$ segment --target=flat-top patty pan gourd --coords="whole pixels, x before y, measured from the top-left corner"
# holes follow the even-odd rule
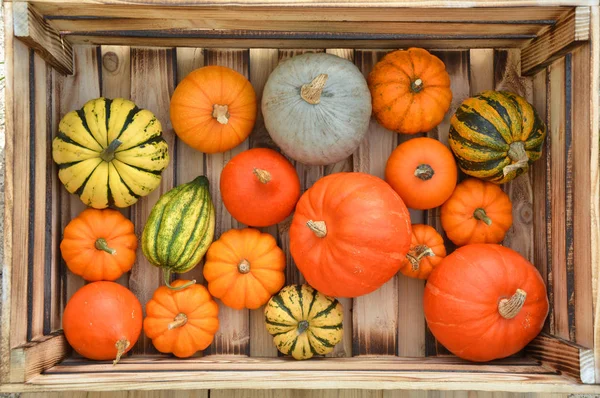
[[[277,145],[290,157],[305,164],[320,165],[335,163],[344,159],[354,152],[362,140],[367,130],[371,113],[371,99],[367,84],[361,72],[352,62],[330,54],[322,53],[307,53],[294,57],[279,64],[269,77],[264,89],[262,100],[262,109],[266,128]]]
[[[77,194],[86,205],[99,209],[114,205],[118,207],[127,207],[137,202],[138,198],[149,194],[160,184],[162,171],[166,168],[169,162],[168,147],[162,136],[161,124],[150,110],[140,109],[131,101],[120,98],[115,99],[98,98],[89,101],[79,110],[69,112],[60,121],[57,135],[54,139],[52,149],[53,158],[59,168],[59,178],[69,192]]]
[[[199,176],[191,182],[177,186],[161,196],[152,209],[142,234],[142,250],[149,262],[156,266],[163,268],[165,283],[168,287],[173,288],[169,283],[171,272],[184,273],[197,265],[208,249],[213,239],[215,226],[215,213],[209,190],[209,183],[207,177]],[[183,289],[189,285],[182,285],[174,289]],[[196,282],[191,280],[190,285]]]
[[[315,355],[324,355],[333,351],[336,344],[340,342],[343,336],[343,311],[342,306],[336,299],[322,294],[305,284],[285,286],[279,293],[271,298],[265,308],[265,319],[267,331],[274,336],[273,340],[279,351],[298,360],[308,359]]]
[[[451,127],[449,133],[449,144],[457,159],[459,167],[468,175],[498,184],[503,184],[526,172],[531,164],[541,156],[542,145],[546,136],[546,127],[534,108],[523,98],[510,92],[484,91],[478,95],[466,99],[457,110],[451,120]]]

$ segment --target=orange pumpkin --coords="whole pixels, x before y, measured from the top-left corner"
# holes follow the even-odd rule
[[[434,228],[428,225],[420,224],[412,224],[412,235],[410,248],[405,260],[403,262],[400,272],[408,277],[422,279],[427,279],[433,269],[440,264],[446,255],[446,251],[443,238]]]
[[[380,287],[398,272],[410,247],[411,227],[409,213],[402,200],[391,187],[380,178],[363,173],[335,173],[322,178],[303,194],[297,205],[290,230],[290,251],[298,267],[310,285],[323,294],[338,297],[356,297],[372,292]]]
[[[424,296],[424,313],[429,328],[440,343],[458,357],[473,361],[487,361],[512,355],[526,346],[542,329],[549,307],[545,285],[539,273],[533,265],[514,250],[495,244],[475,244],[461,247],[445,258],[442,262],[431,274],[426,284]]]
[[[85,358],[96,360],[105,360],[114,359],[113,364],[117,363],[123,354],[127,352],[134,346],[138,339],[142,328],[142,308],[140,303],[133,293],[117,283],[105,281],[98,281],[86,285],[76,291],[67,304],[64,311],[62,324],[65,337],[73,349]]]
[[[385,179],[400,196],[408,207],[422,210],[435,208],[443,204],[453,193],[457,180],[457,165],[451,152],[443,143],[431,138],[423,137],[408,140],[395,148],[387,162],[385,172]]]
[[[87,281],[97,281],[104,280],[113,281],[117,279],[124,273],[130,270],[136,259],[136,250],[138,245],[133,223],[116,210],[110,209],[101,210],[88,208],[71,220],[64,230],[64,236],[59,248],[67,266],[71,272],[82,277]]]
[[[450,106],[452,95],[450,88],[450,79],[443,62],[438,58],[421,48],[410,48],[406,50],[399,50],[389,53],[375,65],[368,77],[368,85],[371,93],[373,113],[378,122],[386,128],[400,133],[411,134],[429,131],[440,123],[443,119]]]
[[[146,317],[143,324],[144,332],[152,341],[157,350],[163,353],[172,353],[178,357],[184,358],[189,357],[198,351],[206,349],[212,342],[215,334],[219,328],[218,305],[212,298],[204,286],[197,284],[193,284],[181,290],[174,290],[164,286],[159,287],[154,293],[152,298],[146,305]],[[170,284],[176,288],[191,283],[186,280],[176,280]]]
[[[220,238],[211,245],[207,253],[203,271],[204,277],[208,283],[208,289],[213,296],[220,299],[226,306],[237,309],[247,308],[256,309],[267,303],[271,297],[281,289],[285,282],[285,276],[283,272],[285,268],[285,255],[271,235],[249,228],[239,230],[233,229],[222,234]]]
[[[170,116],[173,127],[179,138],[194,149],[207,153],[223,152],[235,147],[245,140],[252,130],[256,117],[256,97],[254,89],[246,77],[229,68],[220,66],[207,66],[195,70],[186,76],[176,88],[171,99],[170,108]]]
[[[506,233],[512,224],[512,204],[510,199],[498,185],[471,178],[458,184],[453,194],[441,207],[441,220],[442,226],[448,238],[458,246],[476,243],[498,243],[502,241]]]
[[[300,196],[300,182],[294,166],[283,156],[274,150],[263,148],[256,148],[242,152],[231,159],[222,170],[220,181],[220,187],[223,203],[231,215],[240,222],[250,226],[263,227],[279,223],[291,214]]]

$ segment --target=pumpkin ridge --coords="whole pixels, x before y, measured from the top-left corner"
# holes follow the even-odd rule
[[[314,338],[321,343],[324,347],[331,348],[335,347],[335,344],[333,344],[327,340],[314,334],[310,327],[309,328],[307,331]]]
[[[312,320],[320,317],[324,315],[326,315],[334,309],[338,304],[338,303],[337,299],[332,299],[334,300],[330,302],[332,303],[325,309],[319,312],[315,315],[310,318],[310,320]]]
[[[114,139],[119,139],[133,121],[135,117],[135,116],[142,110],[136,106],[138,105],[135,105],[128,113],[122,126],[121,125],[121,129],[117,135]]]
[[[449,131],[449,144],[455,142],[461,146],[452,145],[455,154],[459,154],[465,156],[470,155],[477,159],[487,160],[489,155],[491,159],[495,159],[499,156],[507,156],[509,145],[502,141],[502,143],[494,142],[482,134],[471,129],[465,125],[460,123],[453,117]]]
[[[183,264],[178,264],[184,254],[190,250],[189,246],[191,241],[192,243],[196,242],[199,246],[202,240],[194,239],[196,234],[193,232],[196,232],[199,224],[205,220],[202,216],[208,204],[208,201],[205,194],[204,196],[200,198],[202,204],[199,212],[193,227],[189,236],[186,242],[183,246],[182,250],[178,257],[173,261],[173,266],[183,266]],[[190,202],[197,202],[198,198],[196,196],[199,192],[195,191],[191,198]],[[204,236],[209,226],[206,222],[206,228],[201,229],[200,235]],[[180,219],[180,225],[185,218],[187,211],[183,213]],[[173,232],[173,236],[177,236],[177,234]],[[187,205],[185,210],[190,210],[192,209],[187,209]],[[168,246],[172,248],[172,245]],[[190,208],[193,206],[189,206]]]
[[[478,96],[480,97],[475,97],[466,101],[468,110],[473,115],[476,122],[484,120],[493,125],[497,132],[502,137],[499,141],[509,144],[513,142],[513,137],[512,132],[513,124],[507,124],[498,110],[488,103],[488,97]],[[505,106],[504,110],[510,115],[513,111]],[[484,114],[487,117],[483,118]]]
[[[481,136],[481,138],[485,139],[486,144],[492,145],[498,142],[504,143],[509,144],[506,139],[501,133],[498,128],[474,108],[470,106],[463,105],[458,108],[454,116],[459,123],[463,125]],[[477,117],[477,123],[473,123],[472,118]],[[460,134],[459,130],[456,131]],[[502,147],[498,147],[499,150]]]
[[[275,295],[272,299],[273,301],[277,306],[277,307],[285,312],[293,319],[297,322],[298,321],[291,311],[285,304],[282,299],[279,295]]]
[[[82,109],[79,109],[75,111],[81,120],[84,130],[100,147],[104,149],[105,148],[96,138],[91,132],[91,130],[88,125],[87,120],[86,112]]]

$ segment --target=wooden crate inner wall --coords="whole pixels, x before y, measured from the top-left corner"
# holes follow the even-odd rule
[[[250,79],[259,100],[268,75],[281,61],[306,51],[331,53],[349,59],[366,75],[390,49],[333,47],[293,48],[143,47],[134,39],[135,46],[78,44],[73,47],[73,75],[65,75],[52,67],[24,43],[10,37],[6,46],[12,45],[13,66],[7,81],[12,113],[6,124],[15,138],[7,141],[7,189],[12,209],[10,230],[11,260],[10,350],[26,350],[29,344],[53,340],[53,346],[38,357],[11,357],[11,367],[26,367],[25,377],[10,380],[17,383],[40,372],[26,361],[50,362],[65,355],[66,345],[60,333],[62,312],[67,301],[85,282],[67,270],[58,248],[65,225],[85,208],[77,196],[68,194],[57,177],[57,168],[51,159],[51,142],[62,116],[98,96],[131,98],[139,107],[150,109],[161,121],[171,160],[158,189],[122,212],[134,222],[139,237],[152,206],[167,190],[201,175],[208,176],[216,212],[216,240],[226,229],[246,227],[231,217],[220,200],[219,177],[223,166],[235,155],[249,148],[266,147],[278,150],[266,131],[260,111],[251,137],[229,152],[210,155],[197,152],[176,138],[169,119],[169,101],[175,87],[193,69],[207,65],[227,65]],[[502,186],[513,202],[514,223],[504,242],[535,264],[547,284],[551,308],[543,333],[524,352],[497,364],[518,373],[550,373],[576,377],[584,367],[580,357],[563,361],[564,369],[538,367],[568,347],[591,357],[591,371],[593,376],[594,318],[591,231],[595,216],[589,200],[595,187],[589,185],[590,170],[595,167],[589,153],[592,146],[590,99],[592,45],[587,43],[569,51],[530,76],[521,76],[521,48],[430,49],[445,63],[451,78],[453,98],[451,107],[442,123],[430,132],[415,136],[429,136],[447,143],[450,116],[466,97],[491,89],[514,91],[532,102],[549,127],[542,158],[535,163],[528,174]],[[428,332],[422,312],[424,282],[397,275],[373,294],[353,299],[340,299],[344,308],[344,339],[328,357],[383,356],[413,358],[412,366],[440,357],[444,366],[467,364],[445,356],[451,354]],[[213,343],[196,357],[234,355],[240,358],[239,366],[244,367],[243,357],[280,357],[264,327],[262,310],[233,310],[219,303],[221,327]],[[360,171],[382,177],[387,159],[396,146],[412,137],[390,132],[372,120],[366,138],[353,155],[342,161],[328,166],[308,166],[294,162],[304,191],[322,176],[341,171]],[[144,305],[162,282],[161,271],[148,263],[139,249],[133,270],[116,281],[133,291]],[[289,253],[289,218],[280,224],[260,229],[273,235],[287,256],[286,284],[305,282]],[[145,361],[155,362],[157,351],[143,334],[121,368],[143,369]],[[85,367],[86,371],[101,372],[103,368],[80,360],[74,353],[54,374],[69,374]],[[438,209],[426,211],[410,210],[412,222],[430,224],[443,234]],[[84,26],[79,19],[55,18],[60,29],[76,31]],[[178,276],[203,282],[201,262],[195,269]],[[562,339],[555,353],[549,353],[549,335]],[[165,356],[161,362],[163,369],[178,369],[177,362]],[[109,20],[90,23],[87,29],[101,30]],[[549,7],[539,16],[559,14],[557,9]],[[538,33],[545,25],[538,23],[532,33]],[[309,362],[293,368],[311,368]],[[469,364],[468,369],[486,369]],[[446,239],[450,251],[454,245]],[[9,37],[13,29],[7,24]]]

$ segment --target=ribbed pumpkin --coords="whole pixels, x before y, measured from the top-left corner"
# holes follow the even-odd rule
[[[449,144],[457,159],[459,167],[468,175],[499,184],[505,183],[526,172],[531,164],[541,156],[542,145],[546,136],[546,127],[533,106],[520,96],[510,92],[485,91],[474,97],[465,99],[451,119],[451,126],[449,134]]]
[[[400,272],[408,277],[422,279],[427,279],[433,269],[441,263],[446,254],[446,250],[442,236],[431,226],[422,224],[412,224],[412,232],[411,245],[405,260],[403,262]]]
[[[265,319],[267,331],[274,336],[273,340],[278,350],[284,354],[289,355],[298,360],[308,359],[316,355],[324,355],[333,351],[334,347],[343,339],[343,312],[342,305],[334,298],[323,295],[311,287],[306,285],[292,285],[284,287],[278,294],[272,297],[265,308]]]
[[[142,234],[142,250],[149,262],[158,267],[163,268],[165,284],[171,288],[176,289],[169,284],[171,272],[184,273],[197,265],[208,249],[213,239],[215,226],[215,213],[209,190],[209,183],[207,177],[199,176],[191,182],[177,186],[161,196],[152,209]],[[177,286],[177,289],[184,289],[187,285]]]
[[[207,153],[223,152],[233,148],[243,142],[253,129],[256,117],[256,94],[248,79],[233,69],[221,66],[211,65],[194,70],[183,79],[176,88],[170,101],[170,118],[175,132],[182,141],[199,151]]]
[[[495,244],[474,244],[461,247],[445,258],[429,277],[425,289],[423,303],[425,317],[429,328],[440,343],[454,354],[463,359],[480,362],[506,357],[516,353],[522,349],[542,330],[549,306],[545,285],[538,271],[533,265],[514,250]]]
[[[388,129],[405,134],[414,134],[431,130],[441,122],[449,108],[452,98],[452,93],[450,89],[450,79],[444,64],[440,59],[421,48],[410,48],[406,50],[397,50],[389,53],[375,65],[368,77],[368,83],[372,98],[372,104],[373,114],[379,123]]]
[[[244,308],[256,309],[263,305],[276,293],[282,288],[285,282],[285,255],[271,235],[252,228],[246,228],[239,230],[233,229],[225,232],[209,248],[203,270],[204,277],[207,282],[210,293],[231,308],[240,309]]]
[[[409,249],[411,234],[411,224],[408,210],[396,192],[380,178],[364,173],[353,172],[331,174],[319,180],[303,194],[297,205],[290,230],[290,251],[297,265],[309,284],[324,294],[337,297],[357,297],[372,292],[380,287],[397,273]]]
[[[127,207],[137,202],[138,198],[148,195],[160,184],[162,171],[166,168],[169,162],[168,147],[162,136],[161,124],[150,110],[139,109],[132,101],[120,98],[114,99],[98,98],[87,102],[81,109],[67,113],[59,123],[58,134],[53,140],[52,155],[59,168],[59,178],[69,192],[78,195],[85,205],[100,209],[110,206]]]

